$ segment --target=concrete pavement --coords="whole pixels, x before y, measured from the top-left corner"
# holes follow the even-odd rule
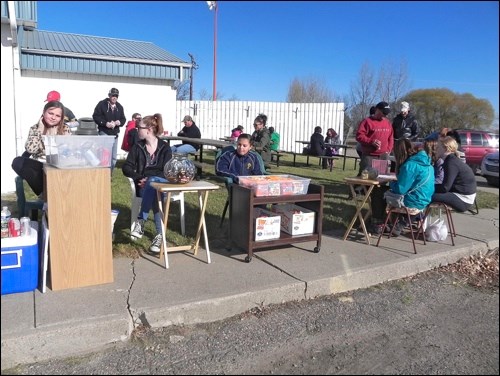
[[[205,250],[200,250],[197,257],[185,251],[169,254],[170,269],[164,269],[157,258],[148,255],[138,259],[114,259],[114,283],[53,292],[49,288],[45,294],[38,291],[1,296],[1,353],[2,369],[53,358],[75,355],[99,349],[107,344],[128,339],[132,331],[139,325],[155,327],[206,322],[227,318],[258,306],[312,298],[323,295],[334,294],[371,286],[390,280],[399,279],[454,262],[464,257],[498,247],[499,207],[495,209],[481,209],[478,215],[453,213],[457,235],[454,248],[449,240],[438,243],[417,241],[417,255],[413,254],[411,239],[405,236],[382,240],[380,247],[375,247],[376,238],[372,238],[372,245],[367,245],[361,236],[356,237],[355,231],[346,241],[342,240],[343,233],[333,229],[324,229],[321,252],[313,253],[315,242],[302,243],[270,250],[256,250],[251,263],[244,262],[246,252],[236,249],[228,252],[222,243],[210,242],[212,263],[207,265]]]

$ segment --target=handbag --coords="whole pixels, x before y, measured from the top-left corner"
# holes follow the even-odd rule
[[[401,208],[405,206],[404,203],[404,195],[395,193],[389,190],[384,193],[384,198],[389,206],[396,208]]]

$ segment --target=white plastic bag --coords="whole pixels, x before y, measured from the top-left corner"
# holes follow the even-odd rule
[[[431,241],[436,241],[434,242],[441,241],[446,240],[446,239],[448,235],[448,229],[445,222],[443,218],[437,218],[435,221],[428,225],[426,229],[425,230],[426,240]]]

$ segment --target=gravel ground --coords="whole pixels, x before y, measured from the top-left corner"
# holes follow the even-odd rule
[[[238,316],[217,322],[190,326],[174,326],[156,329],[142,327],[137,329],[130,341],[113,345],[97,353],[22,366],[1,372],[4,374],[270,374],[466,374],[499,375],[499,297],[498,248],[484,255],[470,257],[454,264],[408,278],[379,285],[366,289],[304,301],[255,308]]]

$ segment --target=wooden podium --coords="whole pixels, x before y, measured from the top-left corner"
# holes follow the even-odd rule
[[[50,231],[49,244],[49,268],[50,272],[49,285],[53,291],[109,283],[113,282],[113,265],[111,223],[111,181],[109,168],[60,169],[48,165],[44,167],[45,179],[45,196],[47,204],[48,226]]]

